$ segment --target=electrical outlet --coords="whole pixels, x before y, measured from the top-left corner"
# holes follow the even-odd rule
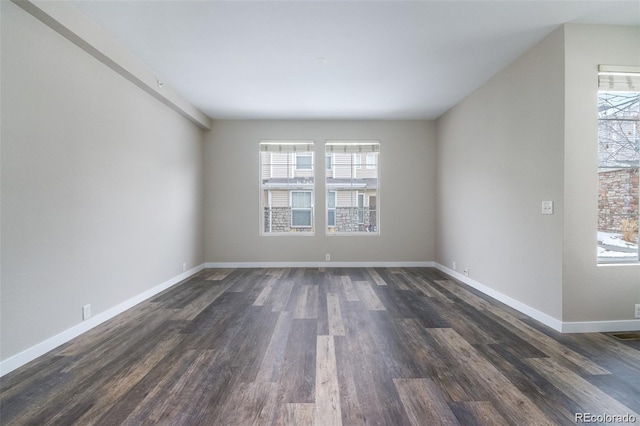
[[[185,272],[186,272],[186,269],[187,265],[188,264],[184,263],[182,265],[182,271]]]
[[[453,261],[452,263],[452,267],[453,271],[456,271],[456,261]]]
[[[83,320],[86,320],[90,318],[91,316],[91,305],[89,304],[82,306],[82,314]]]
[[[326,253],[328,254],[325,254],[325,261],[330,261],[330,254]]]
[[[470,268],[466,267],[463,270],[463,274],[468,277],[469,275],[469,269]]]
[[[640,319],[640,304],[636,304],[635,307],[635,318]]]

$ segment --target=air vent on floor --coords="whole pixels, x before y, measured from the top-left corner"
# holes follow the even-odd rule
[[[616,339],[625,341],[636,340],[640,340],[640,333],[634,332],[628,332],[624,333],[613,333],[610,335],[616,338]]]

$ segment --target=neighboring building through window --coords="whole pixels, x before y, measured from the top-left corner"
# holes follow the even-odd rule
[[[327,196],[327,220],[329,228],[335,228],[336,224],[336,191],[328,191]]]
[[[368,169],[372,169],[376,166],[375,165],[376,154],[372,153],[367,153],[366,156],[366,168]]]
[[[301,170],[312,170],[313,168],[313,159],[312,154],[308,153],[304,153],[306,154],[297,154],[295,155],[296,161],[296,169]]]
[[[315,188],[313,152],[313,141],[262,141],[259,146],[259,152],[261,196],[261,234],[266,235],[281,235],[294,233],[308,235],[314,235],[314,193]]]
[[[290,205],[291,209],[291,226],[295,228],[311,228],[312,224],[312,191],[291,191],[291,201]]]
[[[627,79],[619,70],[608,71],[606,67],[601,67],[598,100],[598,117],[599,121],[598,138],[598,180],[599,184],[598,207],[598,263],[626,263],[639,261],[638,238],[638,225],[640,216],[639,205],[640,135],[640,73],[637,74],[635,84],[631,74]]]
[[[325,183],[327,191],[327,230],[328,234],[345,234],[362,233],[379,234],[379,167],[380,145],[378,141],[327,141],[325,147],[326,155],[332,157],[332,170],[327,169],[325,177]],[[366,167],[362,169],[362,160],[364,156]]]
[[[354,155],[353,153],[353,158],[355,169],[361,169],[362,157],[360,153],[355,153]]]

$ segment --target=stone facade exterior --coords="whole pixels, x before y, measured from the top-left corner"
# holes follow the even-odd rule
[[[598,220],[598,229],[602,231],[619,232],[622,220],[632,218],[637,220],[639,212],[638,199],[639,201],[639,176],[638,169],[616,169],[616,170],[600,172],[599,177]]]
[[[366,210],[363,212],[364,218],[364,224],[358,224],[358,209],[354,207],[348,208],[339,208],[336,208],[336,225],[334,229],[335,232],[370,232],[375,231],[377,227],[376,214],[375,210]],[[291,209],[288,207],[272,207],[270,212],[268,208],[264,209],[264,233],[299,232],[307,232],[312,230],[312,228],[291,228]]]
[[[312,227],[291,227],[291,208],[287,207],[271,207],[271,214],[269,213],[269,209],[265,207],[264,214],[264,232],[268,233],[269,232],[275,233],[284,232],[307,232],[312,230]]]
[[[375,218],[375,211],[364,210],[362,214],[364,219],[362,224],[358,224],[358,208],[354,207],[336,207],[336,221],[335,232],[361,232],[374,231],[371,227],[375,227],[377,226]]]

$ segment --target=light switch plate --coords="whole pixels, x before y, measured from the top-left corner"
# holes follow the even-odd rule
[[[553,213],[553,201],[542,201],[542,206],[541,213],[544,215],[552,215]]]

